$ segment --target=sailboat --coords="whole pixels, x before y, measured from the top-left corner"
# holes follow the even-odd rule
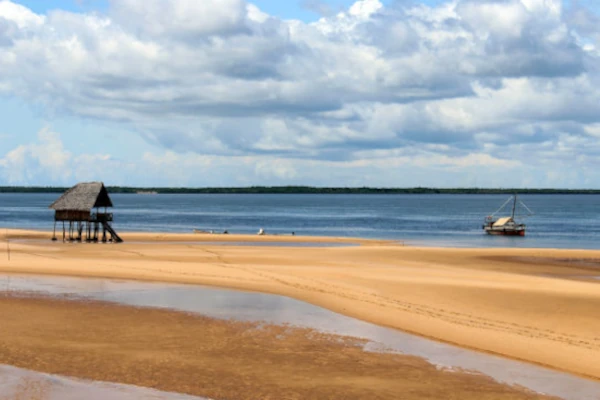
[[[517,223],[515,220],[515,213],[518,203],[528,211],[528,215],[532,215],[533,213],[526,205],[517,199],[517,195],[515,195],[510,197],[497,211],[492,214],[487,216],[482,227],[487,234],[494,235],[521,236],[525,236],[526,225],[522,223]],[[510,216],[496,217],[496,215],[504,209],[512,200],[512,211]]]

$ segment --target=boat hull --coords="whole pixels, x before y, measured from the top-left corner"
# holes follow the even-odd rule
[[[490,229],[485,229],[486,233],[490,235],[509,236],[525,236],[525,230],[499,230],[501,229],[496,230]]]

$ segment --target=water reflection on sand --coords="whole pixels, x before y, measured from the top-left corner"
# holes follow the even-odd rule
[[[0,399],[5,400],[82,400],[167,400],[203,400],[202,398],[174,393],[162,392],[150,389],[133,386],[73,379],[46,374],[0,365]]]
[[[57,295],[69,295],[130,305],[166,308],[197,313],[217,318],[285,324],[316,329],[321,331],[368,339],[367,350],[378,351],[384,349],[422,357],[441,367],[474,370],[490,376],[501,382],[520,385],[535,391],[574,400],[600,400],[600,382],[590,380],[524,363],[472,351],[392,330],[351,318],[293,299],[281,296],[211,288],[201,286],[137,282],[102,279],[0,275],[0,291],[30,292]]]

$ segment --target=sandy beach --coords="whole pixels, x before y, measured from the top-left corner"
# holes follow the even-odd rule
[[[0,313],[5,321],[0,342],[0,363],[66,376],[78,377],[96,381],[117,382],[216,399],[366,399],[436,399],[445,398],[468,399],[547,399],[551,398],[497,383],[493,379],[477,374],[442,370],[417,357],[388,353],[363,352],[361,340],[321,333],[308,329],[234,321],[219,320],[170,310],[127,307],[107,303],[46,298],[0,296]],[[22,396],[16,398],[31,400],[24,384]],[[42,400],[47,397],[33,397]]]
[[[289,296],[356,318],[457,345],[542,365],[600,380],[600,279],[600,251],[539,249],[458,249],[409,247],[387,241],[289,236],[242,236],[238,235],[125,233],[123,244],[97,244],[50,242],[51,232],[3,230],[0,234],[0,271],[5,272],[118,278],[202,284],[264,292]],[[284,242],[307,243],[335,243],[333,247],[283,246]]]

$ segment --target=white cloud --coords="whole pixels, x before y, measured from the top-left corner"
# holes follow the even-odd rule
[[[116,175],[120,172],[125,173],[128,164],[113,159],[109,154],[85,154],[75,155],[70,151],[66,149],[60,135],[49,127],[45,127],[37,133],[35,142],[20,145],[3,155],[0,154],[0,184],[17,185],[69,185],[75,181],[88,181],[101,180],[107,175]]]
[[[61,182],[68,180],[72,173],[71,166],[69,162],[72,158],[72,154],[64,149],[63,145],[57,133],[53,132],[48,128],[44,128],[38,134],[38,142],[19,146],[6,154],[0,161],[1,171],[9,184],[36,181],[39,173],[51,179],[52,181]]]
[[[235,156],[198,155],[192,152],[180,153],[165,151],[146,152],[141,156],[118,161],[107,154],[94,154],[86,153],[75,156],[65,148],[58,133],[46,128],[39,132],[36,142],[18,146],[0,158],[0,185],[71,185],[76,182],[101,180],[110,185],[147,186],[239,186],[262,185],[373,186],[429,186],[444,187],[461,186],[512,187],[535,186],[568,186],[576,180],[586,187],[593,186],[595,173],[600,163],[595,155],[600,149],[600,145],[564,134],[558,139],[558,145],[549,144],[509,145],[510,154],[491,155],[484,152],[458,152],[449,144],[425,144],[419,147],[384,150],[358,150],[353,159],[336,161],[305,159],[286,159],[273,155]],[[527,155],[535,150],[539,158],[532,164]],[[590,148],[588,153],[576,152],[581,147]],[[555,156],[558,149],[562,157]]]
[[[43,16],[6,0],[0,1],[0,92],[43,105],[50,113],[116,121],[165,150],[139,159],[143,165],[177,165],[177,161],[211,169],[216,161],[225,169],[247,163],[246,181],[320,180],[312,163],[332,163],[345,172],[353,162],[364,163],[365,180],[381,168],[369,155],[379,151],[404,155],[399,164],[434,171],[439,165],[465,172],[488,165],[490,170],[517,166],[527,168],[555,160],[583,165],[577,154],[585,154],[589,163],[598,147],[593,144],[600,119],[598,56],[595,51],[600,31],[596,16],[583,8],[564,10],[560,0],[456,0],[435,6],[410,5],[383,6],[379,0],[359,0],[347,10],[311,23],[273,18],[245,0],[169,1],[114,0],[107,14],[80,14],[55,10]],[[40,154],[35,145],[23,145],[4,156],[1,163],[8,181],[31,181],[39,168],[51,173],[51,180],[59,182],[75,177],[66,164],[110,164],[116,161],[93,155],[72,155],[61,147],[55,147],[52,155]],[[195,178],[181,171],[168,178],[183,184]],[[38,138],[46,147],[60,145],[48,132]],[[79,171],[81,177],[95,175],[88,167]],[[389,173],[383,179],[398,184]],[[544,179],[560,176],[547,173]]]
[[[175,2],[168,0],[112,0],[111,15],[120,26],[131,31],[136,35],[147,36],[152,39],[161,41],[166,39],[183,40],[200,40],[209,35],[227,35],[245,31],[244,23],[247,16],[246,2],[242,0],[179,0]]]
[[[44,17],[36,14],[27,8],[18,4],[7,1],[0,1],[0,18],[13,23],[20,29],[24,30],[28,28],[38,27],[44,23],[45,19]]]
[[[271,178],[275,178],[283,182],[294,180],[298,175],[298,174],[293,164],[290,160],[274,159],[267,160],[260,160],[256,163],[255,170],[256,175],[262,180],[270,180]]]

